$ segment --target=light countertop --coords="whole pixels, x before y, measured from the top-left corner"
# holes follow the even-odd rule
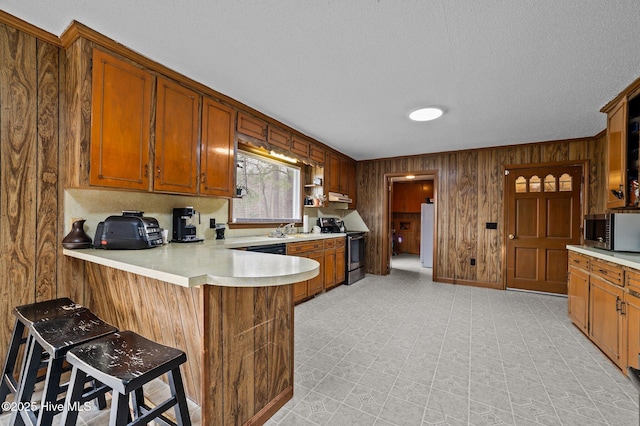
[[[63,254],[86,261],[187,287],[199,286],[207,284],[236,287],[257,287],[289,284],[310,279],[319,274],[319,263],[307,258],[233,250],[240,247],[285,243],[310,240],[345,237],[347,234],[296,234],[282,238],[272,238],[264,236],[230,238],[223,240],[208,240],[197,243],[173,243],[158,247],[140,250],[63,249]]]
[[[621,265],[636,269],[640,269],[640,253],[622,252],[610,251],[602,249],[578,245],[568,245],[566,249],[579,253]]]

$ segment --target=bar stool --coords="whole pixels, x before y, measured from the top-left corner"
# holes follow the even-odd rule
[[[66,352],[75,346],[116,332],[117,328],[103,321],[86,308],[65,315],[61,315],[46,321],[36,321],[31,326],[31,341],[28,347],[15,401],[22,410],[12,412],[11,424],[21,425],[25,424],[43,426],[50,426],[54,416],[62,411],[62,400],[58,401],[58,395],[66,390],[67,385],[60,383]],[[44,351],[49,357],[46,374],[46,378],[40,407],[37,411],[31,409],[30,405]]]
[[[0,387],[0,403],[5,402],[10,391],[16,397],[19,387],[19,380],[15,379],[18,354],[21,346],[29,347],[28,343],[32,337],[32,325],[37,322],[51,320],[61,316],[88,309],[67,298],[59,298],[41,302],[14,307],[13,312],[16,318],[10,343],[5,360]],[[39,376],[37,381],[44,380],[45,376]],[[27,329],[27,336],[23,337],[25,329]],[[25,349],[25,360],[29,349]]]
[[[79,406],[88,399],[95,398],[95,392],[85,392],[85,382],[88,374],[112,390],[110,425],[121,426],[131,424],[146,424],[155,419],[167,424],[185,426],[191,425],[180,369],[180,365],[186,362],[186,355],[183,351],[151,341],[131,331],[121,331],[76,347],[68,351],[66,359],[73,367],[62,418],[61,425],[72,426],[76,424]],[[143,386],[166,373],[168,374],[171,397],[152,408],[146,405],[144,401]],[[173,406],[177,423],[171,421],[162,414]],[[131,396],[134,416],[133,421],[129,422],[129,396]]]

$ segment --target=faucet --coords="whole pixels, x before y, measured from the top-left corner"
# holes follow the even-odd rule
[[[295,233],[295,223],[291,223],[284,225],[282,224],[278,226],[274,232],[274,236],[278,238],[283,238],[287,236],[288,234],[292,234]]]

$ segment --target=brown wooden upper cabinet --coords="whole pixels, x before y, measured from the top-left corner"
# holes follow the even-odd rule
[[[322,165],[325,163],[325,150],[320,147],[315,145],[316,144],[311,144],[309,150],[309,158],[314,161]]]
[[[288,151],[290,148],[291,137],[290,133],[273,126],[269,125],[268,128],[268,143],[272,146],[280,148]]]
[[[194,194],[197,192],[198,140],[198,134],[200,126],[199,117],[199,111],[200,97],[198,93],[165,78],[158,77],[155,143],[154,191]]]
[[[235,153],[234,132],[235,110],[227,106],[206,97],[203,99],[201,156],[201,171],[200,194],[228,197],[233,197],[235,193]]]
[[[626,203],[626,197],[628,190],[626,175],[626,141],[626,107],[627,103],[624,99],[608,114],[607,123],[607,162],[608,166],[607,181],[607,208],[625,207]]]
[[[244,134],[263,141],[267,141],[267,123],[259,119],[245,113],[240,110],[237,115],[237,131]]]
[[[305,158],[309,158],[309,150],[310,144],[307,140],[300,137],[293,135],[291,142],[291,151],[296,154]]]
[[[346,194],[352,199],[352,203],[349,204],[349,208],[355,208],[356,192],[356,176],[355,163],[347,158],[332,152],[326,154],[325,169],[325,191]]]
[[[90,162],[89,184],[93,185],[132,189],[149,190],[150,117],[152,85],[153,79],[151,74],[126,62],[113,57],[95,48],[93,52]]]

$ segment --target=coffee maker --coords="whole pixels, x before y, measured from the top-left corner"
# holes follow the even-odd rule
[[[184,243],[189,242],[198,242],[203,240],[196,237],[196,226],[192,223],[193,219],[193,216],[197,213],[193,207],[185,207],[183,208],[173,208],[173,223],[172,242]]]

